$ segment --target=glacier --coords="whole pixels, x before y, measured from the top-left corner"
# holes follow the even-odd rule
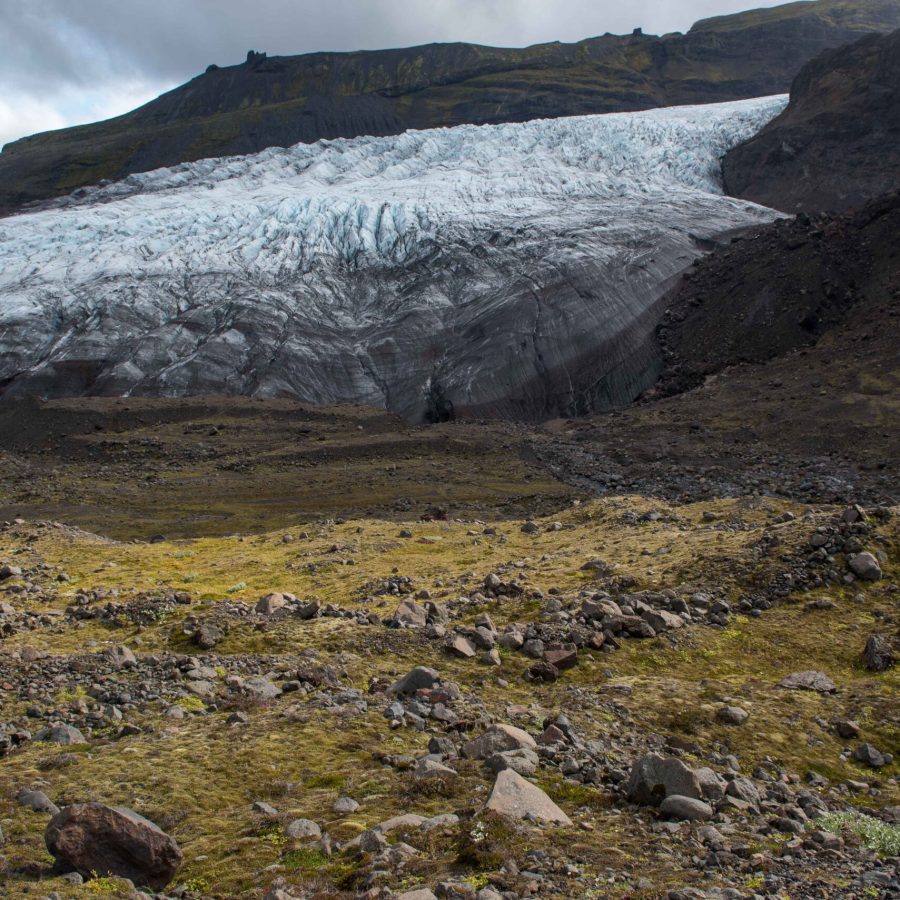
[[[627,403],[655,382],[660,364],[652,335],[666,294],[679,274],[721,234],[777,218],[778,212],[722,195],[720,161],[725,152],[752,136],[786,107],[785,95],[729,103],[500,125],[411,131],[395,137],[338,140],[180,165],[81,190],[40,209],[0,219],[0,391],[5,396],[242,394],[261,397],[290,396],[318,404],[352,402],[381,406],[416,421],[448,415],[503,416],[532,420],[580,414]]]

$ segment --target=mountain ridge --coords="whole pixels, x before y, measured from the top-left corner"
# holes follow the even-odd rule
[[[818,0],[701,21],[685,35],[604,35],[574,44],[546,43],[518,50],[457,43],[389,50],[273,57],[251,51],[243,64],[225,67],[210,66],[205,73],[134,111],[105,122],[36,135],[8,144],[0,155],[0,210],[8,211],[106,180],[204,158],[252,153],[271,147],[341,137],[394,135],[407,130],[467,124],[486,124],[742,99],[785,92],[800,66],[823,50],[852,41],[864,34],[900,28],[900,6],[888,0]]]
[[[870,35],[853,44],[827,52],[808,63],[796,77],[787,109],[747,142],[728,152],[722,165],[726,192],[791,213],[845,212],[893,190],[900,184],[900,41],[900,29],[887,35]]]

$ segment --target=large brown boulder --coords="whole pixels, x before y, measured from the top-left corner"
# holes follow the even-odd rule
[[[61,872],[75,871],[87,878],[99,876],[116,876],[131,879],[136,885],[161,890],[171,881],[182,861],[182,853],[175,840],[150,821],[123,807],[112,808],[99,803],[72,804],[53,817],[45,831],[45,843]]]

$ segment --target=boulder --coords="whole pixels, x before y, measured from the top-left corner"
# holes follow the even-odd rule
[[[192,639],[193,641],[200,649],[207,650],[211,649],[225,639],[225,632],[223,628],[211,622],[201,622],[194,633]]]
[[[182,862],[182,853],[174,839],[166,834],[153,823],[126,808],[112,808],[99,803],[85,803],[71,805],[52,818],[45,832],[45,843],[61,872],[77,872],[84,878],[107,876],[126,878],[138,885],[162,891],[172,879]]]
[[[708,767],[698,767],[694,772],[699,781],[703,798],[709,801],[720,801],[725,797],[727,784],[723,778],[713,770]]]
[[[674,757],[666,757],[653,753],[648,753],[634,762],[626,789],[627,796],[633,802],[643,805],[658,806],[666,797],[675,795],[700,800],[703,795],[697,774],[680,760]]]
[[[34,740],[55,743],[62,745],[75,745],[86,744],[87,740],[79,729],[73,726],[66,724],[54,724],[37,732]]]
[[[486,804],[485,809],[507,817],[533,820],[561,825],[572,825],[571,820],[544,792],[511,769],[505,769],[498,774],[490,795]]]
[[[869,671],[878,672],[883,672],[895,665],[895,659],[891,642],[882,634],[873,634],[868,639],[862,655],[865,666]]]
[[[400,695],[408,695],[415,694],[418,690],[434,688],[440,681],[438,673],[435,669],[422,666],[417,666],[388,688],[389,693]]]
[[[705,801],[679,795],[670,795],[664,799],[660,805],[660,812],[664,816],[679,820],[698,821],[705,821],[711,819],[713,815],[713,808]]]
[[[749,778],[742,776],[737,776],[728,782],[726,790],[726,795],[739,800],[753,808],[758,808],[761,800],[760,795],[755,783]]]
[[[466,743],[462,749],[462,755],[471,759],[486,759],[498,753],[521,749],[536,750],[536,742],[528,733],[514,726],[503,724],[493,724],[481,736]]]
[[[886,765],[888,761],[883,753],[870,743],[864,743],[857,748],[853,754],[853,758],[857,761],[874,768],[880,768]]]
[[[287,601],[285,597],[282,593],[270,593],[261,598],[257,603],[255,607],[255,612],[265,615],[270,615],[285,606]]]
[[[253,675],[246,679],[242,685],[245,692],[249,694],[256,699],[262,701],[275,699],[282,694],[282,690],[270,680],[264,676],[260,675]]]
[[[286,828],[286,835],[290,838],[300,840],[318,840],[321,836],[321,830],[319,825],[315,822],[311,820],[302,818],[291,821]]]
[[[650,625],[656,633],[661,633],[666,631],[679,629],[684,626],[684,622],[681,617],[673,613],[663,610],[651,610],[643,611],[642,617],[646,623]]]
[[[113,666],[117,668],[130,668],[136,665],[137,661],[136,657],[132,650],[126,646],[122,645],[117,645],[106,650],[106,657]]]
[[[544,661],[560,671],[574,667],[577,663],[577,649],[573,644],[559,649],[549,649],[545,652]]]
[[[393,614],[393,620],[401,625],[409,627],[420,627],[424,628],[427,624],[427,611],[411,598],[404,598],[398,605]]]
[[[850,558],[848,562],[850,568],[854,575],[863,580],[868,581],[876,581],[881,579],[882,575],[882,571],[878,561],[874,555],[868,552],[862,552]]]
[[[787,676],[779,683],[781,687],[789,689],[815,691],[821,693],[835,693],[837,688],[833,681],[824,673],[815,671],[794,672]]]
[[[717,720],[724,724],[735,726],[743,725],[749,717],[749,713],[745,710],[739,707],[733,706],[726,706],[719,709],[716,716]]]
[[[475,648],[472,644],[466,637],[457,634],[452,636],[448,641],[446,645],[447,652],[456,657],[466,659],[473,658],[476,654]]]
[[[55,815],[59,813],[59,809],[47,796],[44,792],[33,790],[23,790],[17,793],[16,798],[17,802],[21,805],[29,808],[35,812],[49,813],[51,815]]]
[[[487,760],[487,766],[493,772],[498,773],[506,769],[510,769],[525,777],[533,776],[537,771],[539,764],[539,756],[533,751],[526,748],[516,749],[493,754]]]

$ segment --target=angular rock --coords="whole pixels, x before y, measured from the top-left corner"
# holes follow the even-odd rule
[[[642,613],[642,617],[646,623],[650,625],[656,633],[662,633],[666,631],[679,629],[684,626],[684,622],[679,615],[663,610],[647,610]]]
[[[73,745],[86,744],[87,740],[79,729],[71,725],[65,724],[55,724],[43,729],[42,729],[35,734],[35,740],[40,741],[56,743],[62,745]]]
[[[286,835],[290,838],[298,840],[318,840],[321,836],[321,829],[319,825],[311,820],[302,818],[291,821],[285,829]]]
[[[886,636],[879,634],[873,634],[868,639],[862,655],[865,666],[869,671],[878,672],[883,672],[895,665],[895,656],[890,642]]]
[[[509,817],[533,820],[561,825],[572,825],[571,820],[543,791],[512,770],[507,769],[499,773],[484,809]]]
[[[674,757],[666,757],[653,753],[649,753],[635,761],[626,788],[627,796],[631,801],[641,805],[658,806],[666,797],[676,795],[698,800],[702,799],[702,790],[696,774],[680,760]]]
[[[526,749],[534,751],[537,746],[535,740],[526,732],[514,726],[503,724],[493,724],[481,736],[463,745],[462,755],[471,759],[486,759],[494,754],[513,750]]]
[[[680,820],[697,821],[705,821],[711,819],[713,815],[713,808],[705,801],[679,795],[670,795],[664,799],[660,805],[660,813],[665,816]]]
[[[476,655],[476,651],[471,642],[466,638],[458,634],[451,637],[445,646],[448,653],[459,658],[468,659],[472,658]]]
[[[393,614],[393,620],[407,627],[425,627],[427,623],[427,615],[426,610],[417,603],[412,598],[408,597],[403,599],[398,605]]]
[[[176,842],[150,821],[125,808],[113,808],[97,803],[83,803],[70,806],[52,818],[45,832],[45,843],[61,872],[75,871],[87,879],[98,875],[126,878],[138,885],[161,891],[172,880],[182,861],[182,854]]]
[[[733,706],[726,706],[719,709],[716,715],[717,720],[724,724],[736,726],[743,725],[749,717],[749,713],[745,710],[739,707]]]
[[[853,754],[853,758],[857,761],[874,768],[881,768],[887,764],[887,760],[884,754],[870,743],[864,743],[857,748]]]
[[[415,694],[418,690],[429,689],[433,688],[441,682],[437,670],[422,666],[417,666],[388,688],[389,693],[400,695],[408,695]]]
[[[493,754],[487,760],[487,766],[493,772],[498,773],[506,769],[511,769],[524,777],[528,777],[536,773],[539,765],[539,756],[533,751],[526,748],[516,749]]]
[[[286,605],[287,601],[284,594],[275,592],[266,595],[259,600],[254,608],[256,612],[267,616],[272,614]]]
[[[545,652],[544,661],[558,670],[562,671],[573,667],[577,665],[577,648],[573,645],[562,649],[550,649]]]
[[[335,813],[343,815],[355,812],[359,807],[359,803],[351,798],[347,797],[341,797],[333,804],[332,808]]]
[[[44,792],[31,790],[24,790],[17,793],[16,798],[17,802],[21,805],[29,808],[35,812],[49,813],[51,815],[55,815],[59,812],[59,808],[50,800]]]
[[[797,690],[808,690],[823,693],[835,693],[837,688],[833,681],[824,673],[817,671],[794,672],[787,676],[778,684],[782,687]]]
[[[868,581],[876,581],[882,579],[882,571],[879,563],[875,556],[868,552],[862,552],[850,558],[848,562],[849,567],[855,576],[863,580]]]

